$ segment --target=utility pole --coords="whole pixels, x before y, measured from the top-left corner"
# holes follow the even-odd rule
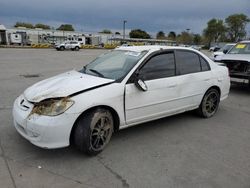
[[[125,20],[123,20],[123,43],[125,40],[125,24],[128,22]]]

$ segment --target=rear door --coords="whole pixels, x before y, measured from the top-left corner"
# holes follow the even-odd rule
[[[202,98],[206,91],[211,85],[213,81],[212,80],[212,76],[208,62],[199,54],[190,50],[176,50],[175,53],[177,69],[177,77],[179,81],[179,88],[178,93],[180,98],[179,99],[183,106],[183,107],[188,108],[186,109],[191,108],[200,104]]]

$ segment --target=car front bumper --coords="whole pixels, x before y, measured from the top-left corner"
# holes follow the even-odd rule
[[[36,146],[43,148],[51,149],[56,148],[67,147],[70,143],[70,134],[73,126],[79,114],[70,114],[64,113],[60,115],[56,116],[44,116],[36,114],[31,114],[32,108],[33,108],[33,104],[27,102],[26,106],[30,109],[23,108],[20,104],[24,97],[20,96],[15,100],[13,108],[13,113],[14,125],[19,134]]]

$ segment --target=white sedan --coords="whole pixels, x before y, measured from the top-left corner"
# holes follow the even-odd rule
[[[14,124],[17,131],[25,138],[35,145],[44,148],[59,148],[68,146],[73,143],[82,151],[90,155],[95,155],[102,151],[109,142],[114,131],[134,125],[187,111],[196,109],[201,116],[208,118],[215,114],[219,106],[219,102],[228,96],[230,87],[230,81],[227,68],[216,64],[203,54],[196,50],[190,48],[180,47],[146,46],[134,47],[121,47],[99,57],[79,71],[73,70],[39,82],[28,88],[15,100],[13,110]]]

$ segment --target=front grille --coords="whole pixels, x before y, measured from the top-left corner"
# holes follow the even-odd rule
[[[23,99],[20,103],[21,106],[27,109],[28,109],[30,108],[26,105],[25,104],[25,100]]]
[[[247,73],[249,74],[250,72],[249,71],[250,63],[246,62],[248,61],[228,60],[224,60],[222,61],[228,68],[230,73]]]
[[[22,110],[26,111],[32,108],[33,106],[33,104],[31,103],[23,97],[24,98],[21,98],[19,105]]]

